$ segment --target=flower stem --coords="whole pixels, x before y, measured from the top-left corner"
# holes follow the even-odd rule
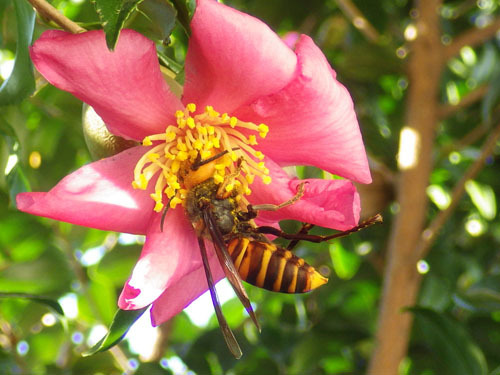
[[[28,0],[38,13],[45,18],[54,22],[58,25],[63,29],[69,32],[74,33],[81,33],[86,31],[86,30],[60,13],[60,12],[45,0]]]

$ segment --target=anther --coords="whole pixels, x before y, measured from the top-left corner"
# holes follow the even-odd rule
[[[235,127],[237,124],[238,120],[237,118],[233,116],[232,118],[231,116],[229,123],[231,127],[231,128],[235,128]]]

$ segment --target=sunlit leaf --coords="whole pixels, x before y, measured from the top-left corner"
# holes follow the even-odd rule
[[[348,251],[344,249],[340,242],[337,241],[329,246],[330,254],[332,260],[333,266],[335,272],[339,278],[347,280],[352,278],[356,273],[360,265],[361,261],[360,257],[356,253]]]
[[[120,32],[123,27],[125,22],[138,5],[143,0],[93,0],[96,9],[104,29],[106,36],[106,42],[109,49],[113,50],[117,42]]]
[[[86,352],[82,355],[88,356],[107,350],[122,341],[126,334],[137,319],[147,310],[149,306],[136,310],[124,310],[118,309],[114,317],[108,332],[102,339]]]
[[[495,218],[496,214],[496,200],[495,193],[492,188],[488,185],[481,184],[473,180],[468,180],[465,185],[466,190],[476,208],[477,208],[480,214],[486,219],[491,220]]]
[[[17,26],[17,43],[15,60],[13,69],[10,76],[3,83],[0,87],[0,106],[19,103],[26,97],[34,91],[35,85],[31,60],[28,51],[28,47],[31,43],[33,32],[35,17],[35,13],[32,7],[27,1],[21,0],[14,0],[14,5],[16,14]]]
[[[433,354],[436,360],[443,368],[443,373],[458,375],[487,375],[487,369],[486,361],[483,354],[480,349],[458,321],[454,320],[446,315],[438,313],[430,309],[415,307],[407,310],[414,314],[416,323],[415,329],[424,337],[425,343],[429,348],[429,352]]]
[[[447,208],[451,201],[451,198],[449,194],[442,186],[438,185],[429,185],[426,190],[429,197],[432,201],[439,209],[443,210]]]
[[[116,293],[114,287],[110,283],[102,282],[95,280],[91,280],[89,288],[89,292],[92,297],[92,300],[95,306],[98,310],[100,317],[104,323],[110,323],[113,319],[113,315],[115,311],[116,307]]]

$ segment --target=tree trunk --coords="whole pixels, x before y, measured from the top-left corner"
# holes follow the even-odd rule
[[[436,125],[438,121],[438,98],[442,61],[443,47],[440,40],[439,11],[441,0],[422,0],[415,6],[417,35],[411,47],[409,58],[409,88],[406,117],[405,132],[414,142],[408,145],[400,141],[399,156],[399,176],[397,182],[397,199],[399,210],[392,228],[388,248],[383,290],[376,336],[375,347],[367,373],[371,375],[396,375],[401,362],[406,355],[413,317],[402,309],[416,303],[421,279],[416,267],[417,258],[416,249],[425,224],[428,204],[426,190],[433,165],[432,159]],[[414,159],[403,157],[410,154],[414,147]]]

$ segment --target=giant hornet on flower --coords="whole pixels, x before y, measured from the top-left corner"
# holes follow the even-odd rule
[[[273,227],[257,227],[253,222],[259,210],[276,210],[295,203],[303,194],[304,184],[299,185],[297,194],[289,200],[279,205],[262,205],[241,207],[239,193],[235,190],[224,189],[238,173],[242,159],[238,160],[238,167],[234,173],[227,176],[222,183],[216,183],[208,171],[215,160],[225,155],[229,151],[224,151],[205,160],[198,159],[191,167],[191,171],[184,177],[184,184],[190,188],[187,194],[185,209],[197,235],[209,289],[217,318],[225,340],[231,352],[238,359],[243,354],[223,315],[217,295],[209,263],[204,239],[208,239],[213,243],[216,254],[228,280],[256,326],[260,332],[260,327],[241,280],[256,286],[272,291],[284,293],[301,293],[310,291],[326,283],[328,280],[302,259],[293,254],[289,249],[282,248],[271,242],[264,234],[269,234],[292,240],[291,246],[300,240],[320,242],[347,235],[381,220],[380,214],[347,231],[327,236],[321,236],[306,234],[312,225],[304,225],[302,230],[296,234],[287,234]]]
[[[257,227],[253,220],[261,210],[276,210],[293,204],[303,196],[304,185],[299,185],[296,195],[289,200],[278,205],[268,204],[252,206],[244,196],[251,193],[249,186],[257,175],[265,185],[272,181],[265,163],[263,153],[253,148],[257,143],[256,133],[263,139],[269,130],[267,125],[242,121],[226,113],[221,114],[208,105],[203,112],[197,112],[195,103],[188,103],[185,110],[176,112],[176,124],[168,125],[164,132],[144,138],[143,145],[150,148],[137,163],[132,184],[135,188],[146,190],[149,182],[155,180],[154,193],[149,195],[155,202],[154,211],[161,212],[165,206],[163,199],[168,198],[168,207],[175,208],[178,204],[182,204],[197,236],[207,281],[218,321],[229,349],[236,358],[242,357],[241,350],[225,319],[215,290],[213,277],[209,264],[205,239],[211,242],[225,275],[256,326],[260,330],[259,324],[241,280],[272,291],[288,293],[300,293],[309,291],[324,284],[328,281],[311,266],[291,252],[292,245],[300,240],[320,242],[346,235],[381,220],[379,215],[347,231],[328,236],[315,236],[307,233],[310,226],[306,224],[298,234],[288,234],[271,227]],[[288,249],[281,248],[269,241],[265,233],[292,240]]]

